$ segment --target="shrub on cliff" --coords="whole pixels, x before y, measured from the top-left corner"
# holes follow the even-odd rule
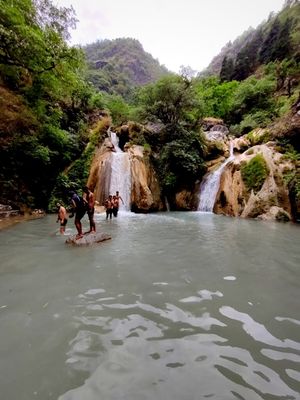
[[[242,178],[246,185],[249,190],[253,190],[255,193],[259,191],[268,175],[269,171],[267,164],[264,158],[261,154],[258,154],[254,157],[247,163],[242,166],[241,169]]]
[[[153,160],[158,172],[163,192],[172,197],[178,191],[184,188],[191,188],[197,179],[203,175],[205,169],[203,160],[204,154],[205,141],[203,136],[200,131],[199,124],[201,107],[195,95],[195,89],[192,82],[187,78],[180,76],[170,76],[162,79],[155,84],[150,85],[140,90],[138,97],[140,106],[141,118],[150,121],[161,124],[164,128],[151,135],[146,134],[145,140],[150,145],[151,149],[159,154],[157,159]]]

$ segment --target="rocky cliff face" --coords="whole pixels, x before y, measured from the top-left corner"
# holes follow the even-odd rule
[[[155,172],[149,162],[148,156],[144,154],[143,147],[135,145],[129,147],[128,150],[130,155],[131,165],[131,176],[132,180],[131,193],[131,209],[135,212],[145,212],[163,210],[163,205],[160,196],[160,186]]]
[[[111,154],[112,144],[108,138],[106,138],[101,146],[97,150],[93,159],[88,180],[87,184],[91,189],[94,192],[96,201],[101,205],[103,205],[105,200],[109,194],[109,188],[111,173],[111,166],[110,162]]]
[[[295,165],[281,154],[275,142],[270,141],[266,143],[270,131],[258,129],[247,135],[230,140],[233,147],[234,159],[226,164],[222,173],[213,211],[218,214],[246,218],[257,218],[267,220],[296,220],[299,210],[299,205],[293,196],[292,192],[286,183],[285,176],[291,172],[295,171]],[[163,201],[157,176],[150,162],[148,153],[143,146],[128,144],[130,133],[128,127],[122,128],[118,134],[124,151],[129,155],[131,174],[131,189],[130,198],[131,210],[135,212],[147,212],[165,210],[166,206]],[[95,154],[89,175],[88,184],[94,192],[97,201],[102,206],[110,191],[110,185],[112,170],[111,165],[113,145],[110,139],[106,138]],[[221,121],[213,121],[213,125],[217,124],[218,129],[209,126],[208,144],[207,165],[208,172],[216,170],[229,156],[229,139],[227,130],[219,127]],[[251,162],[257,155],[264,160],[267,171],[259,188],[251,189],[242,174],[243,167]],[[196,182],[194,192],[183,191],[176,194],[174,206],[177,210],[197,210],[199,199],[199,188],[200,182]]]
[[[266,144],[258,145],[252,147],[238,155],[225,168],[221,178],[220,185],[214,208],[215,213],[233,216],[239,216],[245,218],[253,218],[287,220],[291,220],[291,207],[288,189],[284,181],[284,172],[292,170],[293,166],[283,158],[281,154],[277,152],[274,143],[270,142]],[[243,180],[241,170],[242,167],[258,154],[261,155],[265,161],[268,169],[268,174],[260,189],[256,192],[248,188]],[[246,140],[246,138],[236,139],[235,148],[244,148]]]
[[[145,212],[163,210],[163,204],[160,198],[160,187],[155,172],[150,164],[148,155],[144,154],[144,150],[142,146],[132,145],[124,145],[124,151],[128,152],[129,156],[131,172],[131,210],[135,212]],[[111,160],[113,148],[110,138],[106,138],[101,147],[97,150],[93,160],[87,184],[95,193],[95,198],[101,206],[110,193],[110,183],[112,171],[111,168]]]

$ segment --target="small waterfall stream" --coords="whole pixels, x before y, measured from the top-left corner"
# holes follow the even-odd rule
[[[200,186],[199,200],[198,211],[207,212],[213,212],[213,209],[218,191],[219,190],[220,180],[223,171],[225,167],[228,163],[234,159],[233,148],[233,143],[231,140],[230,145],[230,155],[219,167],[219,168],[214,171],[207,174],[204,178]]]
[[[109,194],[113,195],[118,191],[124,202],[124,206],[121,200],[119,206],[121,210],[130,211],[131,185],[131,175],[129,155],[127,152],[123,152],[119,147],[119,140],[115,132],[110,131],[110,135],[111,141],[114,146],[114,150],[111,154],[111,173],[109,190]]]

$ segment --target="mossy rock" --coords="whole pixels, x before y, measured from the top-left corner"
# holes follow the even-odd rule
[[[270,140],[271,136],[269,130],[267,129],[256,128],[247,134],[247,138],[253,146],[256,145],[266,143]]]
[[[249,162],[242,165],[241,168],[241,172],[242,178],[246,186],[249,190],[253,189],[255,193],[259,191],[266,179],[269,174],[269,169],[266,162],[264,158],[261,154],[258,154],[252,158]]]

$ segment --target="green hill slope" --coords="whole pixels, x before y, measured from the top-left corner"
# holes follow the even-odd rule
[[[113,94],[118,94],[126,98],[130,92],[132,88],[154,82],[165,75],[170,74],[170,72],[156,60],[149,53],[145,52],[141,44],[137,40],[128,38],[121,38],[119,39],[98,41],[88,45],[83,48],[88,64],[87,78],[98,90]]]
[[[213,60],[201,75],[220,75],[222,80],[243,80],[252,74],[260,65],[275,61],[280,61],[284,59],[294,59],[296,60],[300,58],[300,5],[299,0],[287,0],[282,10],[278,14],[271,13],[267,21],[261,23],[256,29],[250,28],[246,31],[233,42],[229,42]]]

